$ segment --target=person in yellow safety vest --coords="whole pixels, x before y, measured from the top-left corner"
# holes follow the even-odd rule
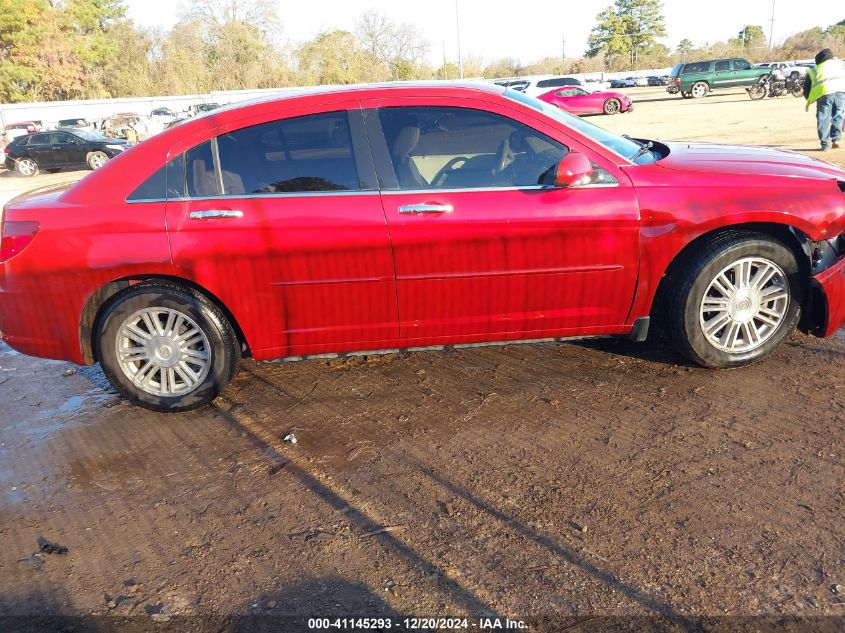
[[[838,149],[843,127],[843,114],[845,114],[845,62],[835,57],[829,48],[825,48],[815,56],[815,67],[808,69],[804,87],[804,95],[807,100],[805,111],[815,102],[816,106],[817,129],[822,151],[828,150],[832,142],[832,149]]]

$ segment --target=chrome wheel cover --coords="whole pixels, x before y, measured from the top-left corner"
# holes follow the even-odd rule
[[[115,347],[118,363],[125,376],[139,389],[154,396],[167,397],[184,395],[192,392],[205,380],[211,368],[211,346],[206,335],[193,319],[181,312],[167,308],[145,308],[134,313],[121,324],[116,338]]]
[[[786,276],[780,267],[772,261],[757,257],[746,257],[723,268],[709,284],[700,305],[699,322],[702,331],[709,344],[721,351],[735,354],[752,351],[763,345],[779,328],[786,316],[790,300]]]
[[[91,160],[90,161],[91,165],[95,170],[101,167],[107,162],[108,158],[103,153],[97,152],[91,156]]]
[[[701,84],[697,84],[692,87],[691,94],[695,97],[699,98],[705,96],[707,92],[707,88]]]
[[[24,158],[26,159],[20,159],[18,162],[20,168],[20,172],[24,175],[29,176],[33,175],[36,171],[37,167],[36,163],[33,160]]]

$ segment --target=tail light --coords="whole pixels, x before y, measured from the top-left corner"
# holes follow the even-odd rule
[[[11,151],[8,147],[4,147],[4,155],[8,155],[12,152]]]
[[[0,240],[0,263],[4,262],[21,251],[33,240],[39,229],[39,223],[35,221],[3,221],[0,230],[1,235]]]

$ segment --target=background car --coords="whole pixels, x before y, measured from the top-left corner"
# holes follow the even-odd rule
[[[9,124],[4,128],[3,136],[6,143],[8,143],[20,136],[34,133],[39,131],[39,129],[35,122],[28,121]]]
[[[627,95],[617,92],[598,91],[591,93],[578,86],[552,90],[537,97],[545,102],[556,106],[573,114],[579,115],[588,114],[603,114],[612,115],[621,112],[627,112],[633,110],[633,103]]]
[[[783,76],[794,80],[800,77],[805,77],[810,66],[791,62],[767,62],[755,65],[758,68],[767,68],[779,71]]]
[[[626,87],[626,83],[624,79],[613,79],[609,81],[610,88],[622,88]]]
[[[647,82],[648,86],[663,86],[668,84],[669,78],[667,74],[663,76],[651,76],[647,77]]]
[[[533,77],[513,78],[502,80],[497,80],[492,83],[503,86],[534,96],[542,94],[552,88],[558,88],[568,86],[579,86],[584,87],[583,83],[580,79],[569,76],[560,76],[556,77]]]
[[[57,129],[90,129],[91,125],[86,119],[82,118],[73,118],[71,119],[66,119],[58,121],[57,125]]]
[[[46,171],[57,170],[66,167],[80,167],[87,166],[92,169],[97,169],[109,160],[129,147],[126,141],[112,139],[84,130],[57,130],[57,131],[37,133],[16,138],[4,148],[5,162],[7,169],[15,171],[22,176],[28,177],[37,174],[42,168]]]
[[[741,58],[723,58],[725,59],[710,60],[677,64],[670,73],[670,78],[666,91],[671,94],[680,93],[683,98],[704,98],[712,89],[750,86],[756,83],[761,76],[771,73],[771,69],[767,67],[754,67],[748,60]]]

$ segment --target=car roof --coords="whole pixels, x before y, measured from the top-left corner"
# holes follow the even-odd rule
[[[191,118],[187,123],[201,120],[251,106],[276,102],[283,103],[312,97],[342,95],[365,97],[370,96],[375,97],[379,94],[367,95],[367,93],[378,93],[383,91],[398,92],[405,92],[416,95],[444,96],[456,92],[474,92],[501,95],[505,88],[496,84],[477,82],[461,82],[431,80],[429,81],[402,81],[378,83],[343,85],[330,85],[302,88],[283,88],[273,94],[252,99],[227,104]]]

